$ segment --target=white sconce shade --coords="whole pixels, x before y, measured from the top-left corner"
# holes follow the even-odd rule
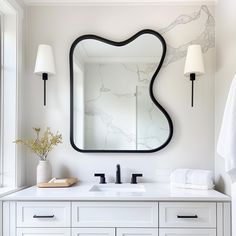
[[[36,61],[34,73],[40,75],[41,75],[44,73],[51,75],[53,75],[56,73],[55,69],[55,65],[54,60],[52,47],[49,45],[48,45],[43,44],[39,45],[37,53]]]
[[[52,47],[49,45],[42,44],[40,45],[39,45],[37,53],[36,61],[34,73],[38,75],[41,75],[44,82],[44,106],[46,106],[46,82],[48,79],[48,75],[54,75],[55,73],[55,65],[54,60]]]
[[[191,104],[192,108],[193,107],[194,93],[194,82],[196,78],[196,76],[203,75],[205,72],[201,47],[200,45],[190,45],[188,48],[187,53],[184,71],[184,75],[190,77],[190,80],[192,84]]]
[[[186,60],[185,64],[184,75],[186,76],[190,76],[190,74],[203,75],[205,72],[201,47],[200,45],[190,45],[188,48]]]

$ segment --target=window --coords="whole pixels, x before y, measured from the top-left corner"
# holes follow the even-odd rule
[[[0,184],[0,195],[4,188],[8,190],[17,187],[17,163],[18,155],[16,146],[13,142],[17,136],[18,130],[18,89],[18,84],[20,76],[20,71],[21,67],[20,63],[21,51],[21,42],[20,38],[21,34],[21,21],[22,23],[20,8],[14,0],[7,0],[5,1],[0,1],[0,26],[1,32],[0,36],[1,44],[0,50],[1,60],[0,87],[0,116],[1,120],[0,125]]]
[[[2,40],[3,33],[2,31],[3,27],[2,26],[2,15],[0,12],[0,63],[1,67],[0,74],[0,130],[2,130],[2,118],[1,120],[2,114],[2,93],[2,67],[3,69],[2,62],[3,43]],[[2,187],[3,179],[3,166],[2,149],[2,132],[0,132],[0,187]]]

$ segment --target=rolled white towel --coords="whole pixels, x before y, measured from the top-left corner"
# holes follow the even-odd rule
[[[194,185],[211,186],[213,186],[213,172],[209,170],[207,170],[193,169],[189,170],[187,179],[188,179],[187,183]]]
[[[187,181],[187,174],[189,170],[190,169],[177,169],[173,171],[170,176],[170,180],[171,182],[185,184]]]
[[[184,188],[201,189],[211,189],[214,187],[213,178],[213,172],[209,170],[191,169],[177,169],[171,173],[170,180],[172,186]]]

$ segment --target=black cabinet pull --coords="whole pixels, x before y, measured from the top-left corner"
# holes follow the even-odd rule
[[[34,215],[33,218],[37,218],[41,219],[46,218],[53,218],[56,216],[52,215]]]
[[[191,215],[193,216],[189,215],[184,215],[186,216],[181,215],[177,215],[177,218],[190,219],[195,219],[199,217],[196,215]]]

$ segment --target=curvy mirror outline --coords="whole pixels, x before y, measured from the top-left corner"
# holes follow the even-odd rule
[[[69,57],[70,73],[70,140],[72,147],[76,150],[80,152],[89,153],[143,153],[150,153],[158,151],[162,149],[168,145],[172,138],[173,134],[173,123],[168,113],[167,112],[156,99],[154,95],[153,88],[154,82],[163,64],[166,54],[166,43],[163,37],[157,32],[153,30],[149,29],[145,29],[140,31],[128,39],[120,42],[116,42],[102,37],[90,34],[85,35],[81,36],[74,41],[70,49]],[[99,41],[110,45],[119,47],[124,46],[130,43],[143,34],[149,34],[153,35],[159,39],[162,45],[163,50],[160,62],[152,77],[150,81],[149,89],[149,93],[152,101],[157,107],[163,113],[167,120],[169,128],[169,134],[165,142],[157,148],[148,150],[89,150],[81,149],[77,147],[74,141],[74,85],[73,58],[74,50],[78,43],[82,41],[87,39],[91,39]]]

